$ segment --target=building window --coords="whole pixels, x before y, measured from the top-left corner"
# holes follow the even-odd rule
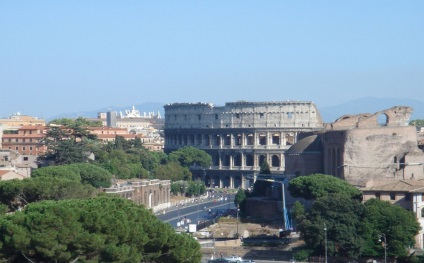
[[[287,118],[291,119],[293,117],[293,113],[291,112],[287,112]]]
[[[411,201],[411,194],[409,193],[405,193],[405,200],[407,201]]]
[[[239,119],[240,118],[240,114],[238,113],[236,113],[236,118]]]
[[[264,117],[264,113],[261,113],[259,114],[261,119],[262,118]]]
[[[377,199],[381,199],[381,194],[379,193],[375,193],[375,198]]]
[[[396,200],[396,194],[394,193],[390,193],[390,200]]]
[[[217,121],[218,117],[218,114],[215,114],[215,118]]]
[[[421,211],[421,217],[424,217],[424,208],[422,208]]]
[[[28,157],[23,157],[24,162],[25,161],[28,161]]]
[[[33,147],[30,147],[30,151],[34,150],[33,149]]]
[[[25,151],[26,149],[25,145],[23,148],[22,146],[22,150]]]
[[[18,151],[18,147],[15,147],[15,150]]]

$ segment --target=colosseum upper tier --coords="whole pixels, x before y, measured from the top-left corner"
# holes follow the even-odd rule
[[[277,174],[284,174],[284,153],[290,146],[296,142],[300,133],[317,131],[323,128],[322,117],[313,102],[302,101],[255,102],[238,101],[226,103],[225,106],[215,106],[210,103],[174,103],[165,105],[165,152],[170,152],[185,146],[192,146],[205,151],[212,156],[212,167],[191,167],[194,179],[202,179],[209,186],[213,186],[236,188],[240,187],[244,188],[249,187],[249,178],[260,171],[260,165],[266,160],[271,168],[271,172]]]

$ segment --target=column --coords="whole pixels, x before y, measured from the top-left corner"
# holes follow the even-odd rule
[[[229,166],[230,164],[230,169],[233,169],[234,167],[234,155],[233,157],[230,153],[229,158],[230,156],[230,161]]]
[[[266,141],[267,139],[266,144],[267,146],[271,145],[270,134],[270,132],[266,132]]]
[[[286,137],[284,132],[281,132],[281,136],[280,134],[281,137],[280,144],[284,146],[286,145]]]

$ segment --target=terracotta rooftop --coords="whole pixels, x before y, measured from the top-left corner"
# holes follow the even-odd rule
[[[398,192],[424,192],[424,181],[420,180],[399,180],[399,181],[386,184],[372,186],[367,188],[363,188],[359,190],[363,191],[377,191]]]

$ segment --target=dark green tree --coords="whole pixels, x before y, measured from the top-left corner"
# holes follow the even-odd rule
[[[15,211],[20,209],[30,203],[46,200],[53,200],[72,199],[87,198],[95,196],[98,191],[92,186],[85,184],[81,184],[79,180],[70,179],[65,177],[40,176],[38,177],[27,178],[23,180],[14,180],[0,181],[0,203],[8,207],[8,211]]]
[[[293,179],[289,182],[288,189],[293,197],[300,197],[308,200],[315,199],[331,194],[338,194],[345,195],[353,199],[360,200],[362,199],[362,193],[356,188],[347,182],[345,181],[330,175],[318,174],[311,175],[305,176],[300,176]]]
[[[239,207],[244,201],[245,203],[246,198],[246,194],[244,190],[240,188],[239,188],[235,196],[234,203],[235,205]]]
[[[194,166],[207,167],[211,166],[212,162],[212,160],[211,156],[204,151],[191,146],[187,146],[175,151],[170,153],[169,156],[169,160],[179,162],[181,166],[187,167]]]
[[[420,130],[423,126],[424,128],[424,120],[420,119],[415,119],[417,120],[412,120],[408,123],[410,124],[408,125],[415,126],[417,130]]]
[[[201,262],[200,246],[196,240],[185,234],[177,234],[170,225],[160,221],[147,209],[123,198],[108,196],[102,196],[92,199],[57,201],[46,201],[34,203],[25,207],[24,211],[5,217],[0,217],[0,256],[10,262],[103,262]]]
[[[316,201],[304,220],[301,221],[297,226],[301,233],[304,240],[308,246],[314,250],[317,255],[321,255],[325,248],[325,241],[324,243],[325,233],[324,229],[326,226],[327,232],[327,242],[328,252],[330,256],[351,257],[355,258],[361,255],[364,242],[363,235],[364,231],[363,226],[363,221],[365,210],[364,205],[357,200],[353,200],[349,197],[345,195],[335,194],[327,195],[316,200]]]
[[[189,171],[187,167],[182,167],[179,163],[173,162],[169,162],[168,164],[162,165],[157,166],[155,170],[153,172],[153,178],[165,180],[177,181],[182,180],[189,181],[192,179],[192,175],[190,171]]]
[[[197,196],[201,195],[205,193],[206,189],[204,182],[200,181],[201,180],[197,180],[195,181],[190,181],[188,182],[188,186],[186,194],[189,196]]]
[[[366,212],[363,224],[367,231],[364,237],[365,241],[364,252],[363,254],[367,256],[379,256],[384,254],[384,248],[379,240],[382,234],[386,235],[387,247],[388,256],[407,256],[407,248],[413,245],[415,236],[416,236],[421,228],[413,212],[407,210],[397,205],[393,205],[389,202],[376,199],[369,199],[365,204],[365,212]]]
[[[65,125],[49,125],[46,135],[43,141],[47,147],[47,151],[45,155],[40,158],[42,158],[53,162],[57,165],[85,162],[90,162],[90,155],[95,149],[92,148],[99,146],[94,142],[97,140],[97,136],[91,133],[87,130],[87,126],[82,126],[84,122],[76,122]]]
[[[67,178],[72,180],[76,180],[84,184],[89,184],[96,188],[103,187],[110,187],[111,184],[112,174],[106,170],[98,166],[93,164],[83,163],[76,163],[72,164],[59,166],[54,166],[39,168],[32,172],[32,177],[54,177]]]
[[[267,161],[265,159],[260,166],[260,174],[271,174],[270,166],[269,165]]]
[[[71,119],[67,118],[55,119],[49,122],[49,124],[52,124],[65,126],[69,126],[69,127],[74,125],[78,126],[93,127],[102,127],[103,125],[102,121],[93,121],[80,117],[76,118],[78,119]]]

